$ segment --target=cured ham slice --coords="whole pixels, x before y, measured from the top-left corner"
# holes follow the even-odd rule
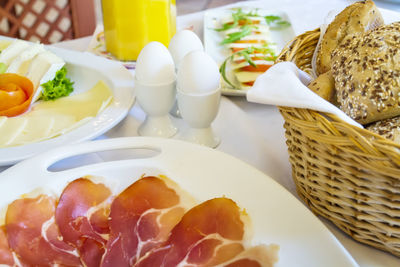
[[[144,177],[135,182],[114,199],[111,207],[110,220],[110,238],[107,244],[107,250],[102,263],[102,267],[115,266],[122,267],[134,265],[139,258],[143,256],[147,252],[159,245],[167,239],[172,228],[180,221],[186,210],[194,205],[193,200],[174,183],[165,177]]]
[[[145,267],[149,266],[172,267],[206,266],[231,267],[272,267],[278,259],[276,245],[247,247],[249,239],[249,216],[238,207],[234,201],[225,197],[212,199],[195,206],[194,200],[176,184],[164,176],[155,177],[149,176],[140,179],[121,192],[117,197],[113,197],[110,189],[103,184],[94,182],[88,178],[80,178],[68,184],[57,203],[56,198],[42,194],[36,197],[17,199],[8,206],[4,226],[0,226],[0,265],[24,267],[37,266],[43,267],[52,266],[74,267],[79,266],[123,267],[127,266]]]
[[[25,198],[16,200],[8,206],[6,214],[6,222],[5,226],[6,230],[8,243],[11,249],[16,253],[18,257],[31,266],[52,266],[56,265],[71,266],[81,266],[78,255],[74,248],[63,242],[57,226],[54,220],[55,204],[55,198],[44,195],[40,195],[35,198]]]
[[[5,229],[5,226],[1,226],[0,229],[0,264],[8,265],[10,266],[14,265],[14,261],[12,252],[9,247]]]
[[[278,260],[278,255],[279,245],[268,245],[270,246],[262,245],[252,247],[242,252],[227,262],[225,262],[219,266],[228,267],[273,267]]]
[[[102,257],[104,253],[109,231],[108,222],[109,211],[112,200],[112,195],[110,189],[103,184],[99,183],[97,184],[86,178],[79,178],[68,184],[60,197],[57,207],[55,217],[57,225],[58,225],[64,241],[72,245],[77,248],[83,263],[89,267],[95,267],[99,266]]]
[[[207,201],[193,208],[185,214],[181,220],[173,229],[167,241],[159,247],[154,249],[139,260],[137,266],[143,267],[148,266],[213,266],[227,261],[233,258],[244,250],[243,241],[245,239],[245,221],[247,217],[245,213],[241,211],[234,201],[226,198],[216,198]]]

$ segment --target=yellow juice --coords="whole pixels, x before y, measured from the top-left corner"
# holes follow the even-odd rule
[[[128,61],[129,60],[136,60],[142,48],[148,43],[152,41],[158,41],[167,46],[171,38],[176,33],[176,9],[175,0],[102,0],[103,17],[105,38],[107,50],[120,60]]]

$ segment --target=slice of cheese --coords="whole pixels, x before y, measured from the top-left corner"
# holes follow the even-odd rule
[[[261,43],[231,43],[226,45],[229,48],[245,48],[252,47],[261,48],[265,45]]]
[[[70,96],[57,99],[56,101],[42,101],[38,102],[32,107],[32,112],[38,111],[36,112],[56,112],[65,114],[69,114],[74,116],[76,120],[80,120],[86,117],[92,116],[96,116],[103,106],[103,102],[109,103],[112,98],[112,93],[110,89],[103,81],[99,81],[92,89],[80,94]]]
[[[270,29],[269,28],[267,25],[254,25],[256,26],[252,26],[252,28],[253,32],[260,32],[258,33],[252,33],[254,34],[247,35],[250,36],[254,36],[259,34],[260,33],[266,34],[265,35],[269,36]],[[229,29],[225,31],[224,30],[224,34],[227,36],[229,34],[237,32],[241,32],[243,28],[237,27]]]
[[[7,118],[8,117],[2,116],[0,116],[0,127],[6,122]]]
[[[247,61],[243,61],[245,62],[237,63],[232,63],[232,69],[234,70],[250,65]],[[273,61],[259,60],[253,60],[254,64],[259,65],[273,65],[274,63]]]
[[[74,116],[72,115],[67,114],[57,113],[55,117],[55,121],[51,128],[49,133],[46,137],[46,139],[55,137],[63,133],[72,126],[76,124],[76,120]]]
[[[256,16],[247,16],[246,18],[256,22],[262,23],[265,20],[264,17]],[[222,24],[229,23],[233,23],[232,15],[231,14],[227,16],[222,18],[221,21]]]
[[[8,143],[8,145],[16,145],[40,141],[45,137],[49,135],[55,121],[55,116],[25,116],[27,122],[26,122],[25,126],[19,134],[15,138],[12,142]]]
[[[235,54],[233,58],[233,61],[245,60],[245,58],[239,54]],[[253,59],[255,57],[261,58],[265,56],[265,54],[261,53],[253,53],[255,54],[251,54],[250,57],[251,58]]]
[[[66,133],[72,130],[81,126],[90,121],[93,117],[85,117],[85,118],[79,121],[72,124],[67,127],[61,129],[57,132],[54,132],[54,136],[50,136],[47,138],[52,138]]]
[[[0,145],[3,146],[7,146],[12,145],[12,143],[23,130],[25,127],[27,123],[27,118],[23,116],[19,116],[21,117],[16,117],[8,118],[3,124],[0,128]]]
[[[16,146],[41,141],[58,136],[74,129],[84,124],[97,115],[110,104],[113,97],[110,88],[104,82],[100,81],[91,89],[81,94],[61,98],[54,101],[40,101],[35,104],[31,110],[18,117],[0,117],[0,147]]]
[[[242,90],[248,90],[253,87],[251,86],[250,86],[242,84],[241,87]]]
[[[255,81],[258,76],[264,73],[262,72],[235,72],[235,75],[237,79],[240,83],[243,83]]]
[[[5,40],[0,40],[0,52],[7,48],[12,42],[13,41]]]
[[[29,42],[20,40],[15,40],[0,53],[0,63],[5,63],[8,67],[14,59],[18,56],[26,49],[30,46]]]
[[[265,43],[269,43],[267,42],[271,39],[269,39],[269,35],[267,33],[263,34],[265,33],[261,34],[254,34],[246,36],[245,36],[239,40],[242,40],[240,41],[256,40],[261,41],[265,41]]]
[[[32,60],[36,55],[45,51],[44,45],[42,44],[34,44],[32,45],[26,49],[18,56],[12,61],[7,70],[8,73],[15,73],[23,76],[27,74],[30,64]]]
[[[54,79],[56,72],[62,68],[65,64],[64,60],[59,57],[53,53],[49,51],[45,51],[36,55],[33,59],[29,67],[26,77],[30,79],[34,85],[35,91],[32,101],[33,104],[40,96],[42,90],[40,86],[41,84],[45,83],[50,80]]]

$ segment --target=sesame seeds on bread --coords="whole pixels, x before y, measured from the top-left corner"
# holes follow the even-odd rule
[[[383,137],[393,141],[399,144],[400,144],[400,116],[384,120],[378,121],[369,125],[366,129],[377,134],[382,136]]]
[[[332,73],[334,77],[337,94],[337,99],[342,110],[353,119],[362,124],[366,124],[400,115],[400,22],[396,22],[391,24],[382,26],[368,32],[363,35],[355,35],[346,37],[345,39],[332,54]]]
[[[379,11],[372,0],[365,1],[357,2],[347,7],[335,17],[335,19],[330,23],[321,40],[319,46],[316,57],[316,73],[319,74],[325,73],[331,69],[331,53],[348,35],[357,34],[361,34],[367,31],[383,24],[383,19]]]

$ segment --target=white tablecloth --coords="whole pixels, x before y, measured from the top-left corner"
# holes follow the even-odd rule
[[[213,124],[215,132],[220,136],[222,141],[217,149],[230,154],[254,166],[278,182],[296,196],[295,187],[291,177],[291,168],[289,163],[283,128],[283,119],[275,106],[261,105],[247,102],[244,97],[222,97],[219,114]],[[289,16],[296,34],[309,30],[317,28],[327,14],[331,10],[345,7],[351,1],[339,0],[309,0],[305,1],[291,0],[270,0],[262,2],[264,6],[272,9],[285,11]],[[361,266],[400,266],[400,259],[389,254],[358,243],[348,237],[330,223],[322,219],[323,221]],[[98,139],[130,136],[136,136],[138,127],[144,118],[144,113],[136,103],[126,118],[114,128]],[[202,22],[203,12],[178,17],[178,27],[182,28],[193,25],[195,31],[202,37]],[[86,50],[90,38],[88,37],[55,45],[60,47],[82,51]],[[400,11],[400,6],[384,2],[377,2],[378,6]],[[396,17],[400,21],[400,15],[393,12],[386,11],[393,21]],[[174,119],[175,123],[180,127],[184,127],[182,120]],[[246,2],[247,5],[258,4],[261,2]]]

